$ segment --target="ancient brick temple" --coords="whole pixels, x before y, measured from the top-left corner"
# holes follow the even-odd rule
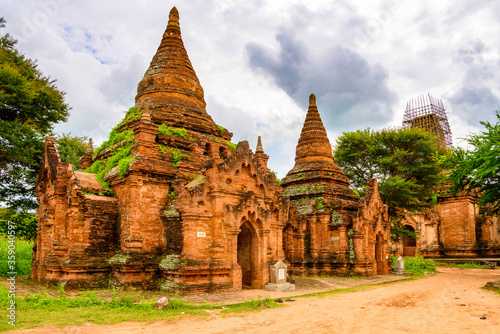
[[[444,185],[439,192],[436,206],[419,214],[407,215],[403,222],[404,227],[408,230],[416,233],[417,239],[407,237],[402,239],[402,244],[392,244],[392,252],[408,256],[419,254],[429,257],[461,257],[494,256],[500,255],[500,220],[498,216],[488,216],[488,208],[480,208],[478,204],[478,195],[473,192],[469,194],[463,193],[452,195],[448,193],[448,185]],[[407,103],[402,126],[423,128],[432,133],[436,136],[440,145],[444,147],[451,147],[451,133],[442,101],[428,94],[411,100]]]
[[[317,109],[314,95],[310,95],[309,108],[296,151],[295,165],[282,181],[284,206],[283,214],[286,224],[283,232],[285,255],[290,262],[293,273],[328,274],[338,273],[347,274],[351,272],[361,275],[387,274],[388,270],[386,258],[390,253],[387,245],[390,229],[386,206],[382,202],[378,190],[376,179],[370,180],[365,200],[357,197],[349,187],[350,182],[339,167],[335,164],[331,146]]]
[[[406,256],[411,256],[418,254],[428,257],[491,257],[500,255],[500,220],[498,216],[489,216],[486,208],[479,208],[477,195],[460,193],[452,196],[444,191],[439,196],[435,207],[419,214],[407,215],[403,221],[403,226],[408,230],[416,233],[418,239],[404,238],[401,244],[393,244],[391,251]]]
[[[365,200],[355,196],[349,188],[349,181],[334,161],[328,139],[312,95],[309,108],[297,149],[296,163],[280,187],[267,166],[268,157],[264,152],[260,139],[254,154],[246,141],[232,145],[230,132],[215,124],[205,107],[204,93],[181,39],[178,11],[173,8],[159,48],[138,87],[135,106],[111,132],[109,140],[94,152],[91,142],[81,161],[83,170],[75,171],[71,165],[61,161],[54,138],[47,137],[37,187],[38,202],[38,234],[32,268],[32,278],[40,281],[65,282],[74,286],[101,286],[113,282],[167,290],[183,290],[187,292],[262,288],[269,280],[269,266],[279,260],[288,260],[293,273],[332,273],[370,275],[388,272],[388,250],[389,228],[386,207],[382,204],[375,180],[371,180]]]

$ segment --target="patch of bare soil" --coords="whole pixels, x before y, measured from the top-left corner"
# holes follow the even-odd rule
[[[71,326],[63,329],[53,328],[43,328],[15,332],[36,334],[47,333],[64,334],[75,333],[115,334],[130,333],[190,333],[316,333],[440,333],[500,333],[500,295],[480,288],[488,282],[500,279],[500,270],[440,268],[440,273],[431,277],[415,281],[407,281],[368,290],[322,297],[299,298],[287,307],[246,314],[242,316],[223,317],[214,311],[209,321],[188,319],[174,322],[136,323],[124,323],[112,325],[101,325],[87,324],[83,326]]]

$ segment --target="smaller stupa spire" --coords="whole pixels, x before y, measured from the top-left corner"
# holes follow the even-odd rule
[[[90,137],[85,154],[80,158],[80,161],[81,169],[85,169],[91,167],[93,160],[92,155],[93,157],[93,149],[92,140]]]
[[[316,102],[316,98],[314,94],[311,94],[309,98],[309,108],[313,107],[317,107]]]
[[[256,155],[257,153],[261,153],[263,154],[264,152],[261,140],[261,136],[258,136],[258,141],[256,149]]]
[[[90,138],[87,146],[86,153],[87,154],[93,155],[93,149],[92,138]]]
[[[179,13],[175,6],[171,9],[171,10],[169,14],[169,19],[167,27],[166,33],[170,35],[174,34],[180,36],[181,34],[179,22]]]

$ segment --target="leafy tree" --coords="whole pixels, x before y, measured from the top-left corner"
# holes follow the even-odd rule
[[[35,62],[27,58],[15,48],[17,42],[8,34],[0,36],[0,202],[4,202],[11,207],[24,210],[30,210],[36,208],[35,196],[35,179],[38,171],[42,153],[44,136],[51,135],[53,125],[66,119],[69,114],[69,109],[64,100],[64,93],[57,89],[55,81],[42,74]],[[5,20],[0,17],[0,28],[5,27]]]
[[[88,138],[84,137],[72,136],[70,133],[57,136],[56,140],[58,145],[58,150],[62,161],[69,163],[73,165],[73,170],[77,170],[80,169],[80,159],[86,151]]]
[[[405,212],[417,212],[436,203],[436,190],[443,180],[441,160],[445,152],[438,145],[436,138],[425,130],[416,128],[404,128],[400,129],[389,129],[377,132],[369,129],[352,132],[344,132],[337,140],[337,144],[334,152],[335,160],[352,182],[353,187],[357,189],[361,194],[365,194],[368,180],[375,176],[379,182],[379,191],[385,203],[389,205],[389,214],[394,222],[398,222]]]
[[[25,212],[27,211],[16,212],[15,210],[8,208],[0,208],[0,234],[7,235],[8,230],[9,222],[13,223],[15,227],[16,237],[27,240],[32,240],[36,239],[36,233],[37,225],[36,214]]]
[[[490,214],[500,214],[500,111],[496,111],[497,121],[495,125],[488,122],[479,122],[484,126],[485,131],[468,136],[467,140],[472,149],[470,150],[459,148],[453,149],[451,154],[445,161],[446,166],[449,171],[449,176],[452,183],[449,191],[455,195],[458,191],[465,191],[466,193],[475,192],[479,194],[479,205],[491,207]]]

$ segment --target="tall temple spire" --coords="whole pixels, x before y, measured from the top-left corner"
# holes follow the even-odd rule
[[[179,22],[179,13],[175,6],[171,9],[171,10],[169,14],[169,21],[167,27],[166,33],[170,34],[174,34],[180,36],[181,34]]]
[[[311,93],[309,100],[309,106],[296,151],[296,156],[295,158],[296,166],[305,163],[315,161],[323,163],[332,164],[334,163],[331,145],[328,139],[326,131],[324,127],[317,108],[315,95]]]
[[[348,194],[349,181],[340,168],[335,164],[331,145],[328,138],[316,105],[316,97],[312,93],[309,98],[309,105],[307,113],[296,150],[295,165],[293,169],[288,172],[287,177],[281,182],[284,188],[294,185],[301,184],[327,184],[332,183],[336,184],[336,189],[344,191]]]
[[[261,136],[258,136],[258,141],[255,154],[260,153],[262,153],[263,155],[264,152],[261,140]]]
[[[206,111],[206,103],[204,99],[204,91],[194,70],[182,40],[179,19],[179,13],[174,6],[170,12],[168,24],[156,53],[153,58],[147,71],[138,85],[136,99],[136,106],[142,110],[149,109],[151,113],[151,118],[154,123],[178,124],[178,126],[191,130],[215,134],[219,132],[215,123]]]

